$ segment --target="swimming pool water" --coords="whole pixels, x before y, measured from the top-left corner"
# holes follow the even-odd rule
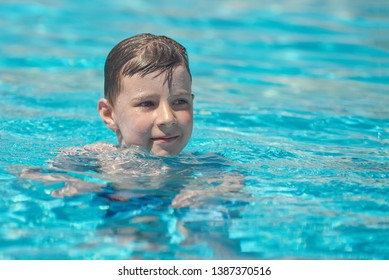
[[[0,42],[0,259],[348,259],[389,259],[389,171],[388,167],[389,103],[389,3],[383,1],[317,0],[279,1],[147,1],[62,1],[5,1],[1,3]],[[192,139],[182,156],[168,158],[158,158],[139,152],[118,155],[123,173],[107,176],[94,172],[90,157],[86,163],[76,158],[71,163],[84,166],[84,171],[75,172],[72,168],[54,171],[48,165],[58,154],[58,149],[104,141],[116,144],[115,136],[103,125],[96,112],[96,100],[102,96],[104,63],[107,53],[119,41],[142,31],[170,36],[187,47],[194,81],[195,107],[195,125]],[[101,190],[67,197],[53,197],[49,192],[64,188],[66,181],[49,184],[16,176],[17,170],[32,166],[47,174],[60,173],[78,178],[87,183],[105,184]],[[182,208],[172,207],[173,198],[182,191],[212,189],[241,175],[243,186],[241,190],[222,194],[196,197]],[[120,193],[129,197],[127,201],[112,200],[108,196],[118,194],[109,186],[118,179],[125,187]],[[166,166],[170,171],[154,174]]]

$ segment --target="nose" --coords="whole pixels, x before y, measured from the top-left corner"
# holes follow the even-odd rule
[[[165,126],[172,125],[176,123],[176,118],[173,110],[168,102],[161,102],[159,105],[157,112],[156,120],[156,124],[159,126]]]

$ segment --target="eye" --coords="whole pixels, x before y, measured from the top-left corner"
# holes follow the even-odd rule
[[[178,100],[174,100],[173,105],[185,105],[189,103],[188,100],[184,99],[176,99]]]
[[[144,101],[140,103],[139,102],[138,107],[151,107],[155,106],[155,103],[152,101]]]

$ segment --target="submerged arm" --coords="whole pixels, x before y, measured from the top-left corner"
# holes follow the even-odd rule
[[[176,208],[189,207],[195,207],[200,205],[204,203],[206,199],[216,195],[225,196],[229,196],[238,192],[242,190],[244,185],[244,176],[240,173],[236,172],[221,176],[220,178],[209,178],[205,180],[206,184],[210,187],[206,189],[185,189],[181,190],[179,194],[173,199],[172,203],[172,207]]]
[[[54,170],[49,173],[43,172],[43,169],[34,167],[25,167],[20,171],[14,174],[21,178],[29,179],[42,182],[48,185],[54,184],[60,182],[64,182],[64,187],[58,189],[51,192],[51,195],[58,197],[70,196],[78,194],[92,192],[101,191],[105,184],[98,183],[94,182],[89,182],[82,179],[65,174],[59,172]]]

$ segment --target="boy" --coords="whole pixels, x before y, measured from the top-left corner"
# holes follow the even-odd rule
[[[98,112],[101,118],[108,128],[115,132],[118,140],[118,146],[102,143],[87,145],[81,148],[77,147],[62,149],[60,154],[50,163],[50,168],[61,171],[86,171],[91,169],[91,162],[95,162],[96,171],[103,174],[102,179],[107,175],[116,175],[108,177],[117,191],[137,188],[128,184],[129,179],[128,175],[144,174],[146,164],[141,163],[141,169],[136,168],[133,153],[139,152],[143,149],[154,155],[161,156],[171,156],[179,154],[187,144],[191,136],[193,125],[193,102],[194,96],[191,91],[192,81],[187,54],[184,47],[168,37],[149,34],[140,34],[121,41],[113,48],[107,57],[105,67],[104,97],[98,101]],[[60,197],[73,195],[86,192],[100,191],[107,185],[84,180],[64,174],[48,173],[44,174],[35,168],[29,168],[22,171],[18,176],[51,183],[60,181],[65,183],[65,187],[53,191],[52,195]],[[195,204],[193,199],[212,194],[237,191],[241,189],[241,176],[234,176],[226,178],[209,178],[210,185],[218,181],[217,188],[198,190],[182,190],[172,201],[172,207],[184,207]],[[149,164],[149,175],[154,174],[157,181],[162,179],[157,176],[171,168],[158,162],[155,166]],[[116,195],[110,197],[120,200],[126,200],[131,193]],[[164,184],[160,182],[152,182],[157,189]],[[137,149],[125,149],[131,146]],[[121,152],[116,155],[115,151]]]
[[[193,122],[193,95],[191,91],[191,77],[187,53],[184,47],[175,41],[165,36],[157,36],[150,34],[140,34],[127,39],[116,45],[108,55],[105,66],[105,81],[104,90],[105,98],[98,100],[98,112],[107,127],[115,132],[119,143],[119,147],[140,146],[153,154],[162,156],[179,154],[189,141],[192,132]]]

